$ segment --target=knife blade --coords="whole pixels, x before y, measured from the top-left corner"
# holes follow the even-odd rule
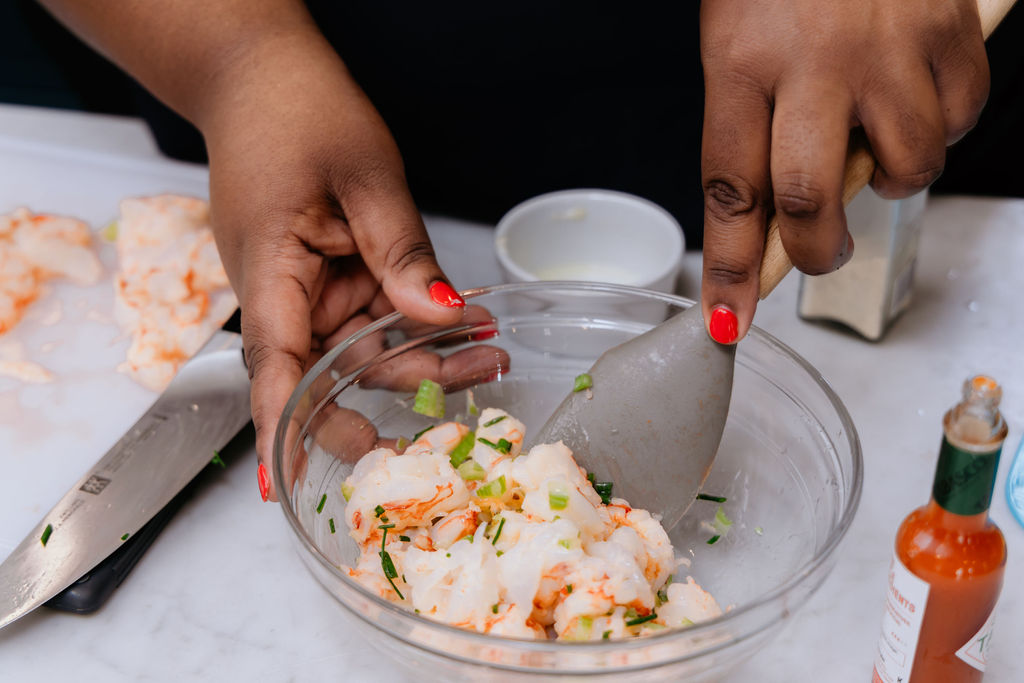
[[[0,628],[6,626],[61,592],[117,549],[171,501],[213,458],[214,451],[224,447],[250,419],[249,376],[243,361],[241,335],[220,329],[178,373],[157,401],[67,493],[0,565]]]

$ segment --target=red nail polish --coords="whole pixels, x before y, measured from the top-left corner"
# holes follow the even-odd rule
[[[465,302],[452,287],[445,282],[441,281],[437,281],[430,286],[429,291],[432,300],[438,304],[447,307],[461,307],[465,306]]]
[[[470,341],[484,341],[498,336],[499,332],[496,330],[488,330],[475,333],[469,336]]]
[[[738,320],[735,314],[728,307],[721,305],[713,307],[710,318],[709,325],[709,332],[712,338],[717,342],[721,344],[731,344],[738,338]]]
[[[269,493],[269,484],[270,486],[269,476],[265,466],[262,462],[259,463],[257,472],[258,478],[258,483],[262,499],[265,503],[268,499]]]

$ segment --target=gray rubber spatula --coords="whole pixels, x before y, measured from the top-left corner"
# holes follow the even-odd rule
[[[661,515],[664,528],[672,529],[693,502],[711,468],[724,428],[731,396],[735,346],[720,346],[707,335],[699,306],[694,306],[643,334],[604,353],[590,371],[593,389],[570,393],[536,436],[534,443],[566,442],[585,469],[614,482],[614,494]],[[792,267],[782,245],[776,219],[771,219],[761,266],[760,297],[765,298]],[[842,199],[845,205],[869,182],[876,162],[860,137],[852,136],[847,156]],[[981,23],[986,39],[1013,4],[1012,0],[978,0]]]

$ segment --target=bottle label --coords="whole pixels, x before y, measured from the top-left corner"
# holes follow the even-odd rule
[[[994,609],[977,633],[962,647],[956,652],[956,656],[971,666],[982,672],[986,671],[987,658],[991,645],[991,640],[994,624]]]
[[[974,453],[963,450],[951,444],[944,437],[940,451],[933,487],[933,497],[940,506],[952,513],[962,515],[975,515],[986,511],[990,507],[1001,448],[987,453]]]
[[[889,572],[886,604],[874,667],[873,683],[906,683],[910,678],[930,588],[929,584],[910,572],[903,564],[894,550]]]

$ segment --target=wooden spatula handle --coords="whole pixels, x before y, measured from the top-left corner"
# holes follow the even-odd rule
[[[762,300],[768,295],[791,269],[792,265],[783,247],[779,231],[777,218],[773,215],[769,223],[761,265],[759,295]],[[845,207],[870,181],[877,163],[862,136],[851,136],[846,161],[842,200]],[[988,38],[1014,4],[1016,0],[977,0],[984,38]]]

